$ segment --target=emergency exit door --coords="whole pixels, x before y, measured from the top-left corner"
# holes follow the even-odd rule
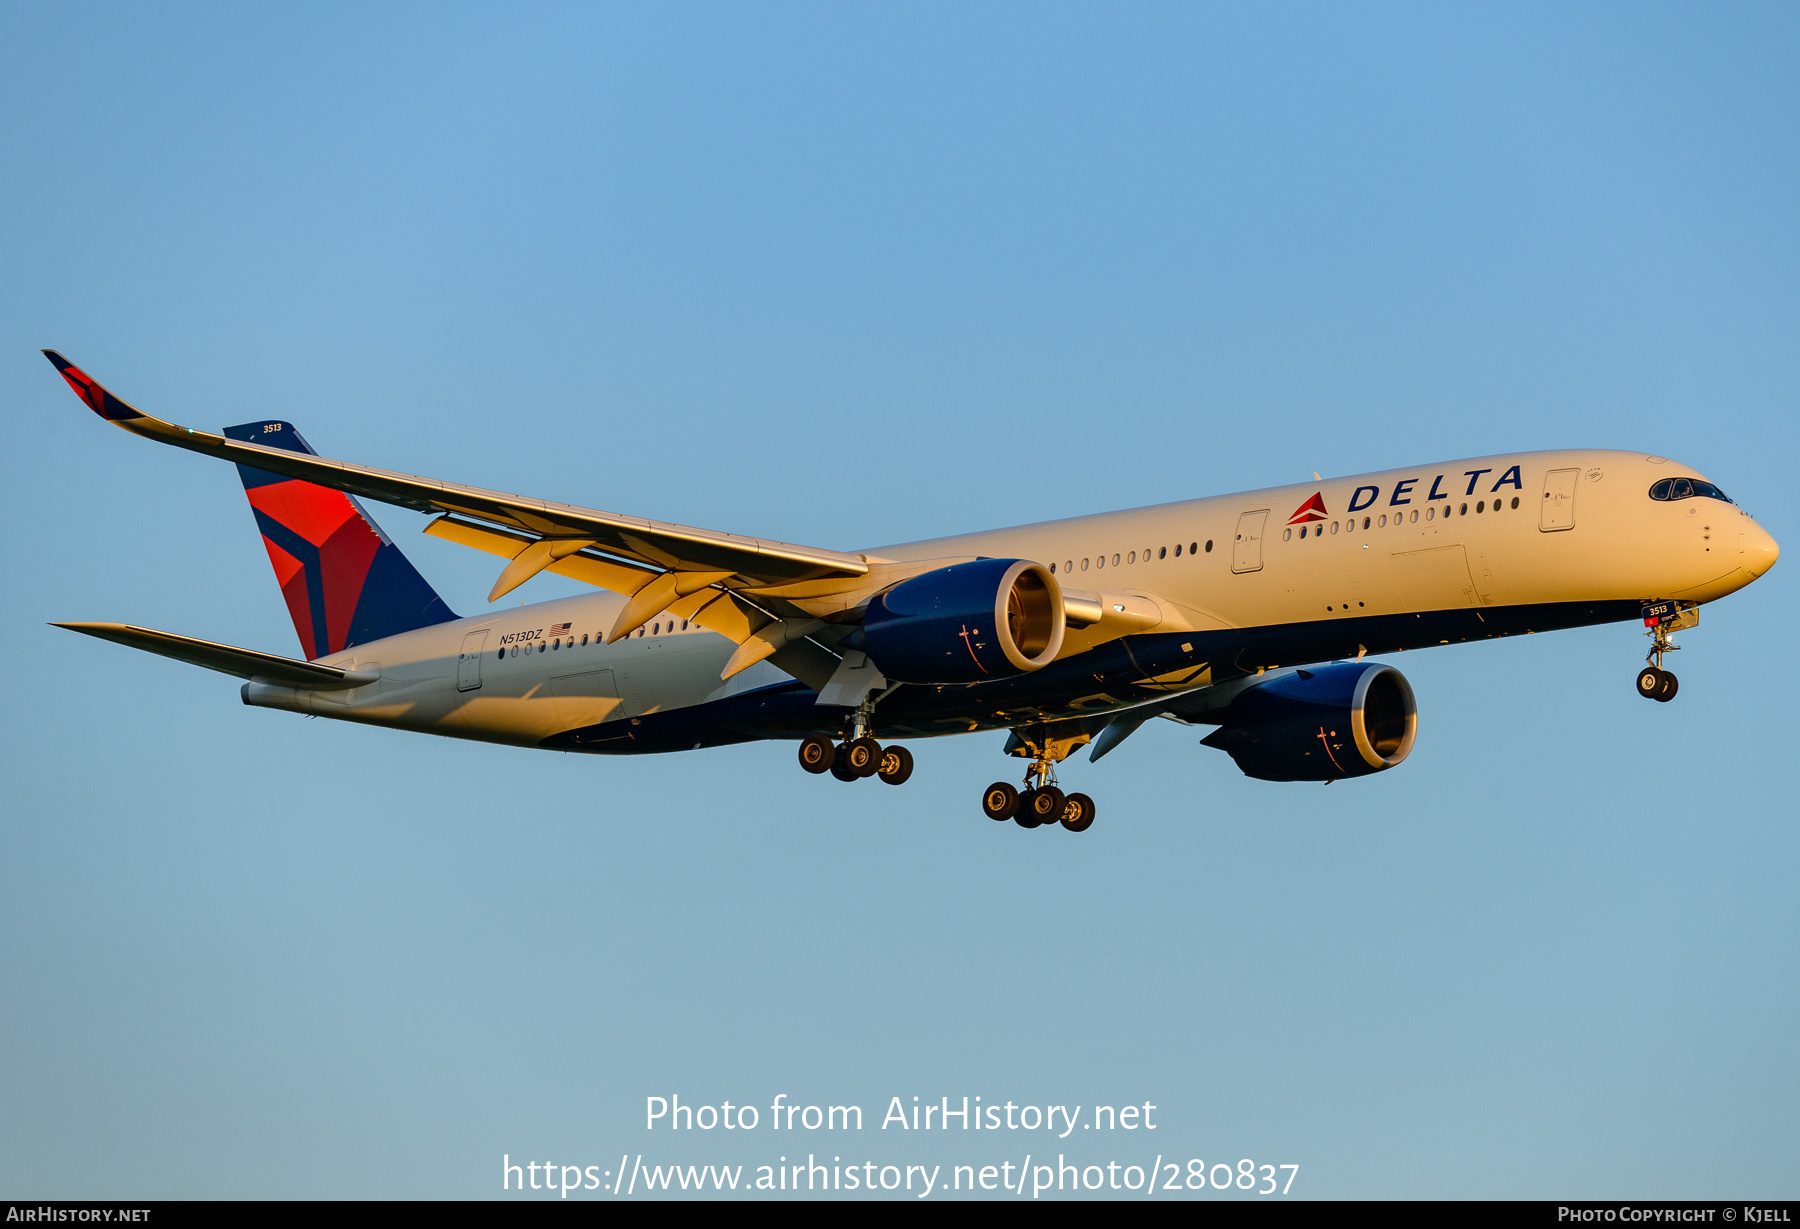
[[[1541,508],[1540,529],[1545,532],[1573,529],[1574,525],[1574,504],[1577,479],[1580,473],[1576,469],[1552,470],[1546,474],[1543,486],[1544,494]]]
[[[488,631],[483,630],[467,634],[464,638],[458,664],[458,691],[470,691],[481,687],[481,663]]]
[[[1237,573],[1254,572],[1262,568],[1262,542],[1265,525],[1269,514],[1267,509],[1242,513],[1239,519],[1232,552],[1232,572]]]

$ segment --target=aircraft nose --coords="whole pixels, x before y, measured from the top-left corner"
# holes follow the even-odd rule
[[[1779,558],[1780,550],[1779,545],[1770,533],[1758,524],[1747,519],[1740,533],[1740,550],[1743,568],[1758,579],[1771,568]]]

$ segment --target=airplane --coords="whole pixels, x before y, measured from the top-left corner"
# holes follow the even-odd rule
[[[998,780],[981,795],[989,819],[1085,832],[1096,819],[1093,799],[1057,786],[1057,766],[1084,744],[1097,762],[1153,717],[1214,728],[1200,743],[1224,751],[1253,779],[1331,783],[1389,770],[1408,758],[1418,734],[1417,698],[1402,673],[1371,655],[1639,619],[1652,643],[1634,687],[1645,699],[1672,701],[1679,683],[1663,664],[1676,632],[1698,625],[1698,609],[1759,579],[1779,558],[1776,540],[1698,471],[1665,457],[1615,449],[1523,452],[1424,465],[848,552],[674,525],[321,458],[288,421],[257,420],[209,434],[139,412],[52,349],[44,354],[96,415],[136,435],[235,463],[305,654],[296,659],[118,623],[74,622],[55,625],[241,678],[243,704],[527,748],[607,755],[676,752],[758,740],[794,741],[806,772],[902,785],[914,770],[906,740],[1006,729],[1005,753],[1027,761],[1020,787]],[[544,571],[585,582],[597,592],[458,617],[362,507],[367,498],[436,516],[423,532],[504,559],[490,605]]]

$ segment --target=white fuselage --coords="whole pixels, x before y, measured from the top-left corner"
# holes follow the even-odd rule
[[[977,556],[1022,558],[1052,564],[1064,589],[1099,595],[1108,619],[1067,633],[1062,660],[1128,634],[1262,628],[1422,612],[1674,599],[1701,604],[1727,595],[1765,573],[1779,554],[1772,537],[1736,505],[1703,496],[1659,503],[1646,493],[1659,478],[1702,476],[1672,461],[1621,451],[1581,450],[1502,455],[1201,499],[884,547],[868,557],[909,562]],[[566,730],[704,705],[792,681],[767,661],[721,682],[721,669],[736,647],[729,639],[665,615],[618,644],[601,643],[626,599],[602,592],[490,612],[354,647],[323,662],[381,674],[379,681],[354,690],[308,692],[248,683],[245,702],[459,737],[531,746]]]

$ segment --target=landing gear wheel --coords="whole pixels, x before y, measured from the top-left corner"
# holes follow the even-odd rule
[[[988,818],[997,821],[1004,821],[1013,817],[1019,805],[1019,794],[1015,787],[1006,782],[996,782],[988,787],[983,796],[982,808]]]
[[[836,756],[829,770],[831,775],[838,780],[846,782],[853,782],[861,779],[861,774],[850,766],[842,747],[836,749]]]
[[[883,749],[878,761],[877,774],[884,783],[897,786],[907,782],[913,770],[913,757],[907,749],[901,746],[893,746]]]
[[[1027,792],[1021,799],[1021,811],[1028,810],[1036,822],[1035,826],[1054,824],[1059,820],[1066,803],[1066,797],[1061,790],[1054,786],[1043,786]]]
[[[826,737],[812,734],[800,743],[798,756],[801,767],[806,771],[813,774],[821,774],[830,770],[836,759],[836,749]]]
[[[1021,828],[1032,829],[1039,827],[1043,823],[1035,811],[1037,790],[1029,788],[1020,793],[1013,819]]]
[[[1093,823],[1096,812],[1095,804],[1090,797],[1082,793],[1074,793],[1067,796],[1059,819],[1063,827],[1072,832],[1081,832],[1087,830]]]
[[[1678,690],[1678,680],[1672,672],[1661,671],[1663,678],[1663,684],[1653,698],[1661,702],[1668,702],[1674,698]]]
[[[846,743],[841,751],[849,769],[859,777],[865,777],[873,775],[878,771],[882,756],[882,748],[877,741],[869,737],[864,737]]]
[[[1647,666],[1637,675],[1636,686],[1638,694],[1648,699],[1658,699],[1664,687],[1665,672],[1653,666]]]

